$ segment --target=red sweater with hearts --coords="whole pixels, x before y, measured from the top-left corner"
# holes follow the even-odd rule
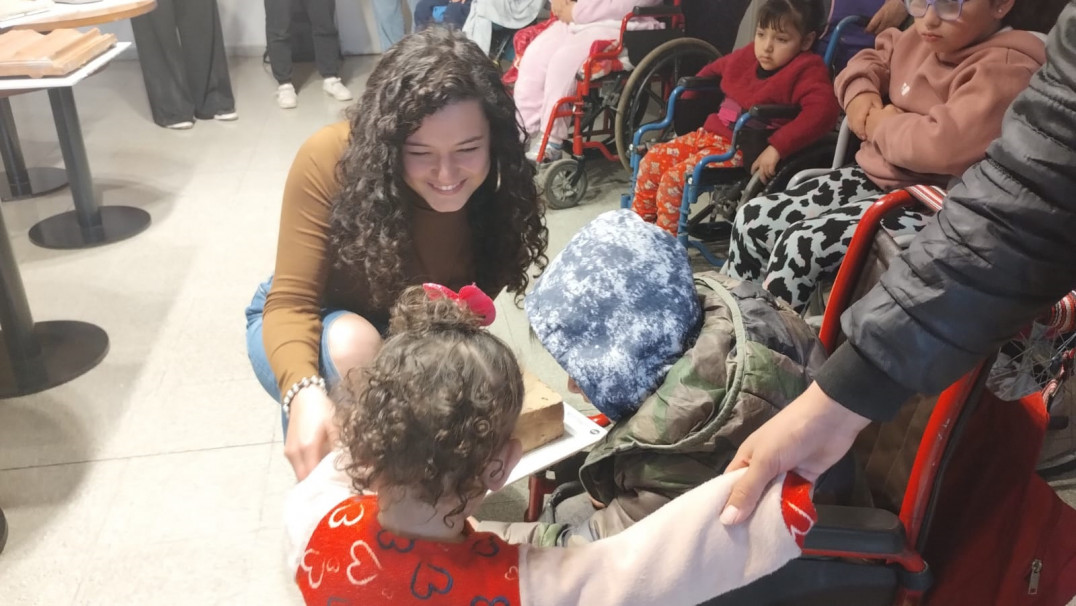
[[[384,529],[378,521],[376,495],[349,496],[350,483],[331,455],[292,491],[285,508],[285,524],[289,542],[288,560],[294,567],[296,581],[308,605],[381,604],[428,604],[474,606],[561,606],[568,604],[638,605],[696,604],[769,574],[800,553],[803,537],[817,518],[810,500],[810,485],[794,475],[780,479],[766,490],[754,515],[742,527],[726,528],[717,517],[741,471],[715,478],[683,494],[620,534],[592,543],[563,548],[541,548],[528,545],[510,545],[493,534],[466,530],[460,542],[448,543],[408,539]]]
[[[755,56],[753,44],[749,44],[712,62],[697,73],[698,77],[720,77],[720,88],[727,101],[733,102],[745,111],[754,105],[765,104],[784,104],[800,106],[801,110],[795,118],[779,126],[769,138],[769,142],[783,158],[809,145],[834,128],[840,111],[825,63],[820,56],[810,51],[802,52],[775,72],[760,78],[759,64]],[[716,112],[709,115],[704,125],[706,130],[731,139],[732,133],[729,125]]]

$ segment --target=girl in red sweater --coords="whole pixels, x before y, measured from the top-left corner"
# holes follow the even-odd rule
[[[721,78],[720,86],[724,99],[717,113],[710,114],[702,128],[653,147],[641,160],[635,187],[633,209],[646,220],[676,235],[685,176],[704,156],[727,153],[732,136],[731,128],[742,112],[757,104],[797,104],[802,109],[794,119],[778,125],[769,138],[768,145],[751,165],[751,172],[758,172],[764,181],[772,177],[779,160],[809,145],[834,127],[839,111],[828,70],[821,57],[810,51],[824,20],[819,0],[767,0],[758,12],[758,24],[754,42],[704,67],[696,76]],[[743,159],[738,152],[735,158],[723,164],[716,163],[710,166],[740,166]]]
[[[405,289],[392,313],[389,338],[370,367],[348,374],[336,399],[342,447],[328,456],[290,493],[285,508],[288,558],[306,605],[365,604],[468,606],[565,606],[569,605],[638,606],[697,603],[765,576],[801,553],[803,538],[817,517],[810,499],[810,484],[791,473],[768,487],[757,510],[743,528],[728,529],[716,516],[729,498],[731,485],[742,473],[716,477],[680,496],[617,536],[568,548],[511,545],[493,533],[477,531],[469,518],[488,491],[502,488],[521,455],[520,442],[512,437],[525,397],[520,367],[507,345],[480,327],[496,314],[492,301],[472,285],[457,294],[436,284]]]

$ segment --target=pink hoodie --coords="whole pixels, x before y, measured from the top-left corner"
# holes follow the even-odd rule
[[[863,50],[854,57],[836,79],[835,86],[838,99],[843,108],[860,93],[874,92],[906,113],[883,120],[875,129],[872,140],[863,142],[855,160],[876,184],[883,189],[893,189],[919,183],[943,186],[985,156],[987,145],[1000,135],[1003,114],[1014,99],[1028,84],[1032,75],[1045,62],[1045,45],[1039,34],[1006,28],[983,41],[950,54],[940,55],[931,51],[912,27],[902,32],[896,29],[887,30],[877,37],[875,48]]]

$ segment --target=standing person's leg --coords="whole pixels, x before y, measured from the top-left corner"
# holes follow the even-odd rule
[[[153,121],[162,127],[181,128],[190,128],[193,124],[195,106],[189,94],[186,69],[177,31],[175,0],[159,0],[156,9],[146,14],[131,19],[131,23]]]
[[[851,199],[856,199],[873,194],[880,195],[880,191],[859,167],[853,166],[836,170],[817,178],[809,180],[787,191],[753,199],[738,209],[734,222],[728,258],[723,270],[726,274],[736,278],[759,282],[764,276],[764,271],[778,239],[789,226],[802,220],[815,217]]]
[[[266,19],[266,36],[269,59],[273,76],[279,84],[291,83],[292,75],[292,48],[290,31],[293,0],[264,0]]]
[[[195,116],[200,119],[210,119],[231,120],[237,117],[225,50],[217,0],[183,0],[177,7],[176,16],[180,40],[185,58],[191,97],[195,105]]]
[[[292,81],[292,48],[290,31],[293,0],[264,0],[266,19],[266,30],[267,50],[273,76],[277,83],[276,99],[279,107],[286,109],[296,108],[297,104],[297,95]]]
[[[869,195],[827,212],[815,218],[802,221],[787,229],[778,240],[769,263],[763,285],[771,293],[785,300],[798,312],[803,312],[820,278],[835,273],[846,255],[852,236],[864,213],[875,201],[878,195]],[[916,209],[902,209],[883,219],[883,226],[894,236],[915,234],[924,226],[927,217]]]
[[[399,0],[373,0],[373,8],[374,16],[377,26],[381,50],[383,52],[400,40],[405,33],[403,12]]]
[[[335,21],[335,0],[305,0],[306,11],[311,23],[316,66],[323,79],[323,90],[338,101],[350,101],[354,97],[342,82],[339,76],[342,58],[338,32]]]

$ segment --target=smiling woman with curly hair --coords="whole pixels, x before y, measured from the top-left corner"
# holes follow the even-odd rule
[[[473,282],[491,295],[506,290],[521,298],[530,280],[529,270],[541,271],[546,262],[547,229],[533,180],[534,169],[526,160],[515,105],[500,80],[500,73],[479,48],[459,33],[435,28],[407,37],[384,54],[376,66],[359,101],[349,112],[350,120],[323,128],[302,146],[292,166],[285,187],[274,276],[260,286],[247,312],[248,353],[262,386],[284,405],[285,453],[301,480],[329,450],[333,406],[325,391],[351,369],[369,364],[380,347],[391,306],[405,287],[431,281],[456,289]]]

